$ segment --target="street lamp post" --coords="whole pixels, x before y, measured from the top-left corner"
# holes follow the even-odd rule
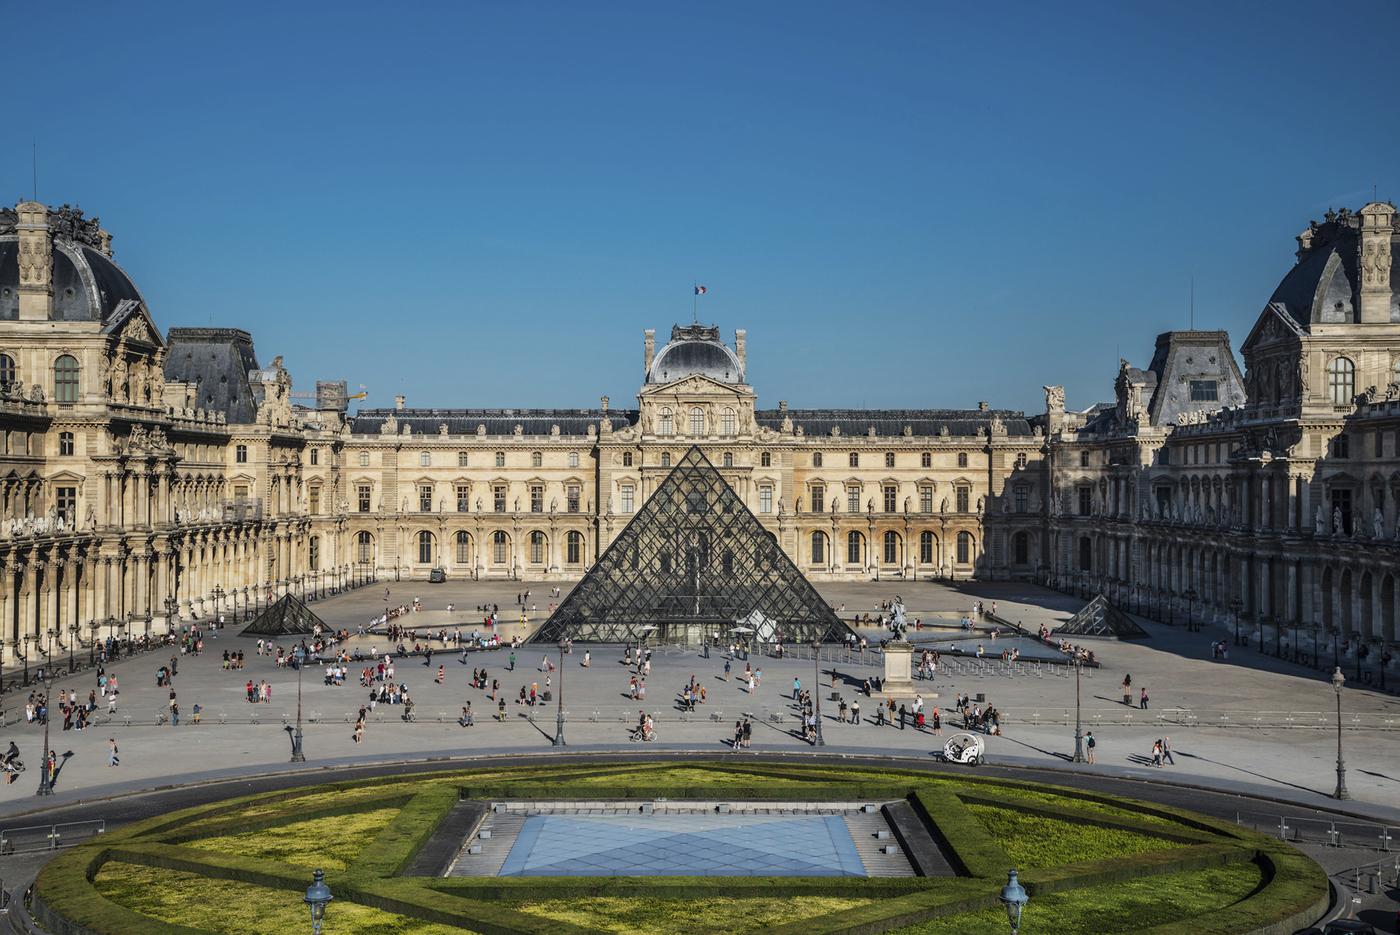
[[[43,668],[44,700],[44,727],[40,766],[40,780],[36,795],[43,796],[53,795],[49,765],[49,727],[52,714],[52,660],[50,651]],[[51,629],[47,631],[51,650],[55,631]]]
[[[1342,690],[1346,680],[1340,668],[1336,667],[1331,678],[1331,683],[1336,694],[1337,714],[1337,782],[1333,797],[1339,800],[1345,800],[1350,798],[1345,781],[1345,767],[1342,744],[1342,727],[1341,706]]]
[[[559,695],[557,703],[556,732],[553,742],[553,746],[565,746],[563,705],[564,697],[564,673],[565,663],[564,658],[566,646],[566,642],[561,639],[558,645],[560,662],[559,667]]]
[[[1241,611],[1244,605],[1242,600],[1237,596],[1230,599],[1229,605],[1234,617],[1234,645],[1238,646],[1242,645],[1239,629]]]
[[[68,673],[73,674],[75,670],[75,659],[78,637],[80,630],[78,623],[74,622],[69,625],[70,638],[69,645],[69,650]]]
[[[298,646],[293,652],[300,655],[297,661],[297,703],[295,728],[289,726],[285,728],[289,734],[291,745],[291,754],[290,763],[305,762],[303,747],[302,712],[302,677],[306,659],[305,655]]]
[[[1261,611],[1256,608],[1256,617],[1258,625],[1259,640],[1258,651],[1262,656],[1264,652],[1264,632],[1266,624],[1269,618]]]
[[[29,671],[28,664],[29,656],[28,649],[31,638],[27,633],[23,638],[24,650],[22,657],[23,661],[23,683],[26,688],[29,684]]]
[[[313,926],[313,935],[321,935],[322,924],[327,906],[334,897],[324,881],[324,872],[320,869],[316,869],[313,874],[313,882],[304,895],[304,903],[308,906]]]
[[[1339,642],[1340,626],[1332,626],[1333,660],[1334,669],[1339,668]]]
[[[1011,935],[1018,935],[1023,911],[1029,900],[1029,896],[1023,886],[1019,883],[1017,870],[1009,871],[1008,882],[1002,889],[999,896],[1000,901],[1006,910],[1011,929]]]
[[[1195,632],[1197,629],[1193,622],[1193,616],[1194,602],[1198,595],[1196,591],[1192,588],[1188,588],[1183,594],[1187,601],[1187,611],[1186,628],[1188,632]]]
[[[1074,664],[1076,680],[1076,710],[1075,733],[1075,748],[1071,762],[1082,763],[1086,761],[1083,745],[1081,694],[1081,676],[1082,662],[1077,653],[1074,657]]]
[[[822,728],[822,720],[820,704],[820,661],[819,656],[821,643],[815,639],[813,643],[814,657],[814,675],[812,692],[815,706],[815,723],[814,746],[820,747],[825,745]]]

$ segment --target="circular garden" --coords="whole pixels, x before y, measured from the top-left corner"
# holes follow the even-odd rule
[[[678,762],[637,765],[541,765],[450,772],[317,786],[227,800],[135,823],[56,858],[41,873],[34,888],[34,915],[50,929],[78,935],[179,935],[311,932],[303,896],[314,869],[322,869],[335,898],[325,913],[323,935],[417,935],[543,933],[894,933],[901,935],[1001,935],[1010,930],[998,897],[1012,867],[1031,896],[1022,921],[1022,935],[1066,935],[1126,931],[1156,935],[1222,935],[1302,927],[1326,909],[1327,881],[1321,867],[1284,843],[1202,815],[1156,804],[1046,785],[900,770],[762,763],[693,764]],[[756,801],[906,800],[937,841],[957,875],[949,877],[452,877],[415,875],[415,859],[456,802],[469,800],[713,800],[718,797]]]

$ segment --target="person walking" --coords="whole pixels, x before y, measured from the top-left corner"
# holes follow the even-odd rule
[[[1139,706],[1141,710],[1148,710],[1148,690],[1143,686],[1140,690],[1140,697]]]
[[[792,700],[795,702],[799,700],[801,689],[800,679],[795,677],[793,680],[792,691]]]
[[[1096,761],[1096,741],[1091,730],[1086,733],[1085,743],[1086,749],[1086,757],[1087,763],[1093,765]]]
[[[1162,744],[1160,739],[1154,742],[1151,753],[1151,762],[1154,767],[1162,767]]]
[[[435,680],[437,684],[443,684],[445,679],[445,666],[439,664],[437,675]]]
[[[1121,685],[1124,706],[1131,706],[1131,692],[1132,682],[1130,674],[1126,674]]]
[[[1174,759],[1171,752],[1170,741],[1169,735],[1161,740],[1161,748],[1163,761],[1168,764],[1174,765]]]
[[[108,768],[119,766],[119,755],[118,744],[114,737],[109,737],[109,759]]]
[[[586,668],[590,666],[591,658],[591,651],[586,650],[582,659],[581,666]]]

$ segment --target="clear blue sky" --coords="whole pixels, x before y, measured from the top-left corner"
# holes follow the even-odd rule
[[[1186,325],[1193,274],[1197,327],[1229,328],[1236,348],[1292,259],[1293,235],[1329,206],[1400,197],[1400,120],[1395,120],[1392,40],[1400,31],[1397,3],[972,4],[916,3],[363,3],[20,5],[9,0],[8,87],[0,160],[0,195],[10,204],[31,194],[30,138],[39,140],[39,198],[99,213],[160,324],[247,327],[264,362],[282,353],[301,390],[330,377],[368,386],[371,405],[405,392],[412,406],[587,406],[603,393],[628,406],[641,380],[641,329],[690,320],[694,279],[708,285],[700,320],[749,330],[750,377],[763,405],[994,406],[1040,409],[1043,383],[1064,383],[1074,408],[1109,397],[1118,354],[1145,365],[1157,332]]]

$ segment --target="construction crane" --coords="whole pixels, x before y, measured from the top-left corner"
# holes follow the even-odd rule
[[[299,399],[309,399],[313,400],[318,399],[318,394],[313,392],[290,392],[288,397]],[[361,384],[359,393],[347,395],[346,400],[359,400],[367,398],[368,393],[365,385]]]

